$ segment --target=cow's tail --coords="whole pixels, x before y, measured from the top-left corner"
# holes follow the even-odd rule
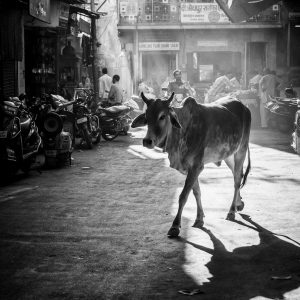
[[[251,167],[250,153],[249,144],[248,145],[247,149],[248,151],[248,163],[245,173],[243,175],[242,181],[240,186],[240,190],[245,184],[247,179],[247,177],[250,171]]]

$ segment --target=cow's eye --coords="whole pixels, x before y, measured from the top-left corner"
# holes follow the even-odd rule
[[[166,115],[161,115],[159,119],[160,120],[164,120],[166,117]]]

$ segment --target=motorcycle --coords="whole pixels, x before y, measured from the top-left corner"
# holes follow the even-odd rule
[[[265,107],[269,113],[268,124],[269,122],[269,127],[273,128],[277,128],[279,130],[284,133],[291,132],[294,126],[294,121],[295,115],[299,107],[299,99],[295,97],[296,95],[292,88],[287,88],[285,91],[286,98],[282,98],[278,97],[272,98],[266,103]]]
[[[295,115],[294,130],[292,134],[292,143],[291,145],[295,152],[300,155],[300,106],[299,109],[296,113]]]
[[[73,142],[75,143],[75,138],[81,138],[81,143],[84,141],[89,149],[91,149],[93,144],[99,143],[101,138],[101,130],[99,124],[99,120],[97,115],[91,113],[85,101],[81,98],[78,98],[69,102],[61,103],[58,101],[55,102],[59,104],[57,104],[56,111],[59,115],[63,115],[65,120],[64,123],[64,129],[69,132],[70,132],[73,138]],[[56,100],[61,100],[62,97],[57,95],[50,95]],[[67,106],[71,106],[71,109],[66,109]]]
[[[73,150],[72,143],[72,138],[70,133],[63,130],[63,117],[54,112],[52,108],[51,101],[49,104],[49,99],[45,98],[46,99],[38,99],[30,108],[35,118],[43,142],[42,147],[45,156],[45,160],[46,166],[51,167],[66,165],[66,161],[71,166],[71,155]]]
[[[40,136],[36,125],[31,114],[26,109],[18,97],[12,97],[5,101],[1,101],[0,106],[0,155],[1,175],[9,178],[16,174],[18,170],[22,170],[24,173],[28,173],[32,169],[38,168],[42,166],[44,162],[41,155],[38,155],[41,147],[42,140]]]
[[[118,135],[123,134],[127,135],[132,120],[129,114],[133,109],[132,107],[125,105],[112,106],[107,108],[103,108],[100,104],[96,111],[96,115],[98,116],[101,129],[101,134],[103,138],[107,141],[111,141],[115,139]]]

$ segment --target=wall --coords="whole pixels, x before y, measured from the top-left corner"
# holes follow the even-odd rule
[[[271,69],[276,69],[276,30],[266,30],[258,29],[254,30],[248,29],[243,30],[213,30],[191,31],[187,31],[185,39],[185,52],[216,51],[225,51],[240,52],[242,55],[242,60],[245,59],[245,43],[250,42],[267,42],[267,66]],[[242,66],[244,69],[244,64],[242,62]]]
[[[117,26],[118,21],[117,2],[116,0],[108,0],[101,8],[101,12],[105,12],[108,14],[106,16],[102,16],[98,19],[96,24],[97,28],[97,38],[101,45],[97,51],[98,62],[98,66],[99,72],[104,66],[108,68],[108,73],[111,77],[115,74],[120,75],[120,85],[124,91],[125,95],[125,98],[129,98],[132,94],[133,90],[132,85],[132,73],[130,69],[130,52],[125,49],[125,43],[122,44],[119,38]]]

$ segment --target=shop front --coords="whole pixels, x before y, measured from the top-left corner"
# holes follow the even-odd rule
[[[241,82],[243,88],[246,88],[252,72],[255,70],[261,72],[266,66],[274,70],[276,67],[276,30],[248,29],[224,29],[216,28],[213,30],[203,30],[200,32],[193,30],[187,31],[184,41],[185,42],[186,56],[183,52],[183,64],[186,68],[187,79],[192,83],[202,96],[204,92],[212,83],[215,79],[218,73],[224,73],[230,70]]]
[[[25,48],[25,73],[26,93],[30,96],[38,96],[44,93],[48,93],[60,94],[68,99],[72,98],[74,93],[74,89],[82,83],[82,77],[92,77],[88,72],[88,66],[92,63],[90,50],[91,46],[90,39],[90,35],[83,31],[91,31],[87,21],[83,22],[78,13],[89,15],[88,11],[70,5],[63,2],[51,2],[50,11],[50,23],[44,22],[36,19],[33,23],[30,16],[26,16],[24,24],[25,28],[24,32]],[[84,29],[81,25],[85,24]]]
[[[140,64],[141,68],[140,72],[142,80],[147,82],[149,86],[153,88],[155,95],[159,96],[162,92],[161,88],[165,82],[171,78],[173,72],[178,64],[178,53],[180,49],[180,42],[141,42],[139,44]]]
[[[24,35],[25,39],[25,77],[26,95],[33,96],[41,95],[41,93],[56,93],[58,85],[57,55],[57,45],[58,39],[56,30],[44,28],[30,28],[26,27]]]

